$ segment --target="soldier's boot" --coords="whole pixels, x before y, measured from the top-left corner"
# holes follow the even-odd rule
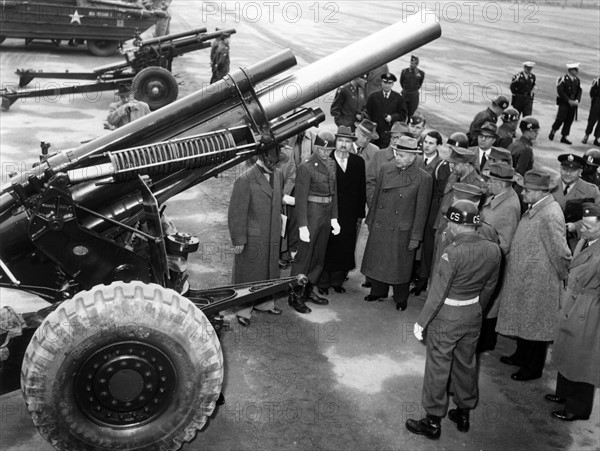
[[[314,285],[309,281],[304,288],[304,294],[303,298],[304,302],[312,302],[318,305],[326,305],[330,302],[327,299],[317,295],[314,291]]]
[[[600,142],[598,138],[595,138],[594,142],[593,143],[594,146],[600,147]]]
[[[556,131],[553,129],[551,129],[551,131],[548,137],[550,138],[548,139],[552,141],[554,139],[555,133]]]
[[[468,432],[470,426],[469,417],[469,411],[471,410],[457,407],[456,409],[451,409],[448,413],[448,417],[452,422],[456,423],[458,431],[463,432]]]
[[[302,292],[303,294],[303,286],[299,286],[294,289],[291,289],[289,294],[288,301],[289,305],[293,307],[297,312],[304,314],[309,314],[312,310],[306,306],[304,302]]]
[[[441,432],[441,417],[427,414],[428,415],[420,420],[414,420],[410,419],[406,421],[406,428],[411,432],[419,435],[423,435],[430,439],[439,439]]]
[[[572,144],[572,142],[568,140],[566,136],[563,135],[560,141],[562,143],[570,145]]]
[[[589,137],[589,135],[588,134],[584,134],[584,136],[582,140],[580,141],[584,144],[587,144]]]

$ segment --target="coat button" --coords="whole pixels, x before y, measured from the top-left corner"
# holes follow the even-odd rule
[[[401,198],[402,196],[403,195],[399,194],[398,197]]]
[[[387,191],[387,189],[383,189],[383,192],[386,193]]]

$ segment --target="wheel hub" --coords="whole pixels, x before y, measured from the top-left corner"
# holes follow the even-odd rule
[[[74,380],[76,398],[81,410],[91,419],[97,422],[114,426],[127,426],[148,421],[161,414],[168,405],[177,383],[176,371],[170,359],[160,349],[145,343],[131,341],[112,344],[97,351],[84,362]]]

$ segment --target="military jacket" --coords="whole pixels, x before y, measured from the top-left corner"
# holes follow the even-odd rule
[[[364,89],[353,85],[352,83],[348,83],[337,90],[331,107],[330,112],[337,126],[347,126],[354,130],[355,128],[354,124],[357,120],[356,115],[362,113],[366,102]]]
[[[417,68],[414,72],[410,67],[409,67],[402,70],[400,77],[400,84],[403,90],[408,93],[412,93],[418,91],[421,87],[423,83],[425,76],[425,72]]]
[[[295,191],[295,205],[298,227],[308,226],[307,212],[308,196],[331,197],[331,218],[338,218],[338,202],[336,188],[336,170],[335,161],[329,158],[325,161],[320,159],[315,152],[302,164],[297,168]]]
[[[532,73],[528,76],[523,70],[513,76],[510,86],[511,93],[514,95],[524,95],[533,96],[533,92],[536,82],[536,76]]]
[[[568,104],[570,100],[574,100],[581,101],[582,90],[580,85],[580,81],[578,77],[572,78],[568,75],[564,75],[557,80],[557,104]]]

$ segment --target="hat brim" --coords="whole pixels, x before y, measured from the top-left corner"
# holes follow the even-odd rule
[[[476,136],[478,136],[485,133],[486,134],[487,134],[494,137],[494,138],[498,138],[500,136],[496,133],[492,132],[488,130],[483,130],[484,133],[482,133],[482,131],[481,129],[477,129],[473,132],[475,132]]]
[[[336,139],[339,138],[348,138],[353,140],[353,141],[357,140],[357,137],[355,135],[351,134],[345,134],[341,133],[343,134],[337,134],[335,135]]]
[[[357,129],[359,129],[366,135],[371,139],[374,140],[378,139],[379,137],[378,133],[374,130],[375,131],[371,132],[363,126],[359,123],[361,122],[355,122],[355,125]]]
[[[410,149],[404,148],[392,147],[392,150],[395,151],[409,153],[420,154],[423,152],[419,149]]]
[[[549,184],[548,188],[544,188],[537,185],[533,185],[525,183],[525,181],[523,177],[518,177],[520,178],[515,177],[515,183],[516,183],[523,188],[532,190],[543,191],[552,191],[557,188],[558,184],[556,180],[552,177],[551,176]]]
[[[491,175],[489,172],[489,168],[485,168],[481,173],[481,175],[489,179],[493,179],[503,181],[507,181],[516,182],[516,178],[514,174],[511,178],[500,177],[495,175]]]

